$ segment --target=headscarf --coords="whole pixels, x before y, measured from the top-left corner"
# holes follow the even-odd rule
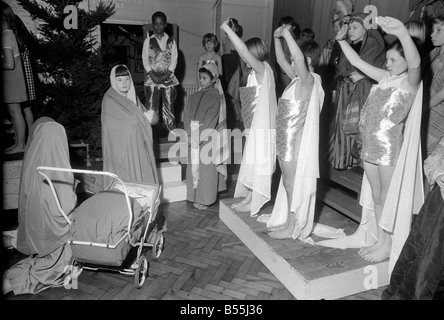
[[[112,68],[110,75],[111,86],[106,93],[102,101],[102,111],[101,115],[102,135],[103,170],[117,174],[123,181],[135,182],[158,183],[158,178],[154,153],[153,148],[153,141],[151,125],[145,113],[147,111],[136,95],[132,78],[130,73],[130,88],[126,96],[119,93],[116,86],[116,70],[117,66]],[[115,182],[115,180],[104,176],[103,181],[104,187],[108,187],[110,183]]]
[[[44,256],[53,252],[65,243],[69,234],[70,226],[58,209],[55,198],[44,178],[36,171],[37,167],[44,166],[70,169],[69,151],[66,133],[64,127],[50,118],[42,117],[35,122],[31,129],[25,151],[20,182],[18,213],[19,220],[17,249],[26,255],[36,254]],[[52,171],[45,172],[53,183],[63,210],[69,216],[77,202],[77,197],[74,191],[74,178],[72,173]]]
[[[205,64],[200,68],[203,68],[211,72],[211,73],[215,79],[218,79],[219,77],[218,68],[214,63],[210,62]]]
[[[349,24],[353,22],[357,22],[361,24],[366,31],[361,46],[360,50],[357,52],[362,60],[366,62],[371,64],[376,67],[381,68],[383,67],[386,58],[385,51],[385,44],[384,39],[381,33],[378,29],[369,29],[365,28],[364,21],[368,14],[362,13],[357,13],[350,16]],[[342,70],[346,70],[346,72],[341,72],[342,75],[347,75],[356,70],[349,62],[345,57],[343,53],[342,55],[339,68]]]
[[[362,13],[358,13],[351,16],[349,24],[354,21],[359,23],[363,26],[366,31],[361,47],[359,54],[362,60],[367,61],[372,60],[374,61],[373,65],[377,67],[382,67],[384,63],[386,58],[385,51],[385,44],[384,39],[379,29],[375,29],[371,28],[369,29],[365,27],[364,21],[368,14]]]
[[[351,24],[352,22],[356,22],[360,23],[365,29],[364,20],[366,17],[366,15],[362,13],[357,13],[352,15],[351,15],[349,20],[349,24]]]
[[[115,90],[120,94],[121,94],[119,90],[117,89],[116,80],[116,71],[117,67],[122,66],[124,66],[128,70],[130,82],[130,87],[127,93],[126,97],[132,101],[138,107],[138,103],[136,95],[135,88],[132,78],[131,74],[128,69],[125,65],[117,65],[113,67],[111,71],[110,76],[111,87]]]

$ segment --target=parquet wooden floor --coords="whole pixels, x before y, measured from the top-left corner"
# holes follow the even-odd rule
[[[150,263],[149,276],[141,289],[137,289],[134,284],[134,278],[117,273],[97,272],[84,270],[78,280],[78,289],[52,288],[35,295],[22,295],[16,296],[11,293],[6,296],[5,300],[296,300],[293,296],[233,233],[218,217],[219,204],[203,211],[196,209],[189,202],[178,202],[159,206],[159,210],[164,214],[168,221],[167,230],[164,234],[165,238],[165,247],[160,258],[156,260],[151,259],[151,252],[146,253]],[[345,300],[379,300],[384,287],[343,298]],[[9,264],[19,257],[17,252],[11,251],[7,254]],[[221,196],[232,197],[232,191]]]

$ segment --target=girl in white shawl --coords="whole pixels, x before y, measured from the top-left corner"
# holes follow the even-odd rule
[[[276,56],[278,62],[282,69],[292,80],[279,100],[276,124],[276,131],[277,155],[282,173],[277,197],[271,217],[267,222],[267,226],[273,231],[268,234],[275,239],[298,238],[305,239],[312,233],[316,194],[316,185],[319,174],[318,154],[319,136],[319,115],[323,104],[324,94],[319,75],[313,73],[314,67],[319,62],[320,48],[316,42],[310,40],[299,47],[290,32],[290,25],[283,25],[274,32]],[[286,60],[280,39],[281,37],[285,39],[290,51],[292,64]]]
[[[391,272],[410,230],[412,214],[418,212],[424,200],[422,180],[420,145],[421,104],[422,98],[421,73],[421,57],[404,24],[399,20],[389,17],[377,17],[376,22],[386,33],[394,35],[398,38],[387,50],[387,70],[374,67],[362,60],[343,38],[346,31],[346,26],[338,33],[337,38],[343,51],[350,63],[371,78],[379,82],[373,87],[361,113],[360,129],[363,140],[361,157],[364,162],[364,176],[360,200],[363,210],[360,226],[355,234],[343,239],[317,242],[322,245],[340,248],[360,247],[359,253],[363,259],[374,263],[381,262],[389,258],[389,273]]]
[[[237,52],[251,70],[248,77],[247,86],[240,88],[240,93],[242,105],[242,114],[247,137],[234,196],[244,198],[238,203],[233,204],[232,208],[237,211],[244,212],[250,212],[251,216],[257,215],[263,205],[271,199],[271,183],[272,175],[275,169],[275,121],[277,105],[276,99],[274,74],[270,66],[267,62],[269,54],[266,44],[260,38],[253,38],[244,43],[229,26],[232,19],[228,19],[221,25],[221,29],[226,32]]]

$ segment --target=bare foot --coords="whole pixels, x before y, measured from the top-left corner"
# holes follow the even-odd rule
[[[281,240],[286,239],[296,239],[300,237],[301,230],[300,230],[298,226],[296,231],[295,227],[288,226],[285,229],[268,233],[268,235],[272,238]]]
[[[236,209],[237,207],[241,207],[250,202],[251,201],[251,197],[247,197],[249,196],[246,197],[241,201],[232,205],[231,206],[232,209]]]
[[[381,262],[389,258],[390,257],[391,247],[391,238],[389,237],[388,239],[384,239],[379,245],[380,246],[373,247],[372,250],[368,250],[364,253],[360,253],[360,255],[364,260],[375,263]]]
[[[381,246],[382,244],[379,242],[377,242],[372,245],[365,247],[359,248],[361,249],[357,252],[362,256],[363,255],[365,255],[375,250]]]
[[[271,238],[278,239],[288,239],[293,238],[293,234],[295,239],[299,237],[301,232],[300,228],[296,225],[295,215],[293,214],[289,214],[289,218],[286,224],[284,229],[276,231],[270,232],[268,234]]]
[[[7,236],[3,235],[3,247],[7,249],[12,249],[13,247],[12,242],[12,238],[9,236]]]
[[[268,234],[271,238],[276,239],[282,240],[284,239],[288,239],[292,238],[293,229],[287,228],[284,229],[279,231],[269,232]]]
[[[208,206],[201,204],[197,203],[193,203],[193,206],[198,209],[200,210],[204,210],[208,209]]]
[[[250,203],[252,198],[252,193],[250,192],[248,192],[246,197],[241,201],[238,203],[233,204],[231,207],[233,209],[235,209],[239,207],[243,207],[245,205]]]
[[[242,200],[242,201],[231,205],[231,206],[232,209],[236,209],[237,207],[242,206],[247,202],[245,198]]]
[[[251,210],[251,201],[248,202],[240,206],[235,207],[234,210],[238,212],[250,212]]]
[[[285,224],[282,225],[270,227],[267,227],[267,231],[270,232],[272,232],[282,230],[285,228],[286,228],[287,225]]]
[[[9,279],[4,278],[3,280],[2,291],[5,296],[8,293],[12,291],[12,287]]]
[[[378,263],[383,261],[389,258],[390,257],[391,247],[392,246],[381,246],[380,248],[374,251],[362,256],[364,260],[375,263]]]
[[[24,152],[25,148],[24,147],[20,147],[15,145],[13,146],[12,146],[8,148],[3,151],[3,154],[13,154],[20,153]]]

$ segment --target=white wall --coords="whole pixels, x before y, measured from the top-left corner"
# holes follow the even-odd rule
[[[223,0],[222,13],[221,21],[225,21],[229,17],[237,19],[239,23],[243,28],[243,35],[242,39],[245,41],[253,37],[258,37],[264,40],[270,46],[272,38],[272,29],[274,0]]]

